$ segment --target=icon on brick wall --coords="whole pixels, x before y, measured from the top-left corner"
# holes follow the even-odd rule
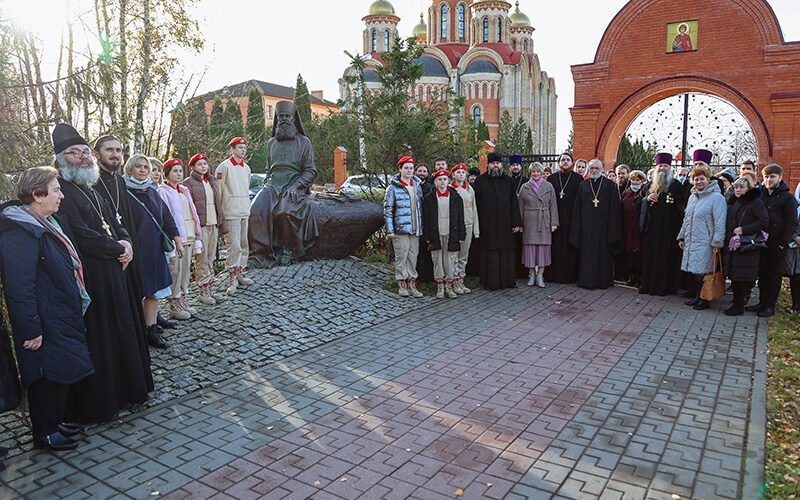
[[[698,48],[698,32],[699,20],[694,20],[680,21],[667,24],[667,53],[696,51]]]

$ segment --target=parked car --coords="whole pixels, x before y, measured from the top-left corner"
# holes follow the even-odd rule
[[[251,201],[261,188],[263,184],[265,178],[265,174],[252,173],[250,177],[249,192],[249,197]]]
[[[391,180],[391,177],[380,174],[370,175],[359,174],[359,175],[350,176],[342,185],[341,190],[347,192],[355,193],[364,192],[370,192],[378,190],[385,190]]]

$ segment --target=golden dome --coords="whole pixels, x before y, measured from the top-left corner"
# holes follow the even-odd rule
[[[413,28],[412,35],[414,38],[427,37],[427,27],[424,21],[423,14],[420,14],[420,22]]]
[[[515,12],[510,15],[509,19],[511,22],[511,27],[532,27],[531,23],[530,18],[519,10],[519,3],[517,0]]]
[[[368,15],[395,15],[395,10],[391,3],[386,0],[375,0],[370,6]]]

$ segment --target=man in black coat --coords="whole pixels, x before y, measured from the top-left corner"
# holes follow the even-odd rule
[[[552,264],[546,267],[544,276],[547,281],[558,283],[576,283],[579,270],[578,250],[569,242],[570,230],[572,222],[572,215],[579,186],[584,177],[573,170],[573,159],[571,154],[564,152],[559,159],[559,170],[548,177],[547,181],[555,188],[559,219],[560,224],[556,231],[552,233],[552,244],[551,248]]]
[[[762,200],[766,206],[769,217],[767,249],[761,252],[761,256],[759,268],[759,279],[760,299],[759,304],[746,308],[747,311],[757,312],[759,317],[770,317],[774,315],[781,286],[783,253],[793,238],[797,225],[797,201],[790,191],[788,185],[782,180],[783,168],[776,164],[771,164],[762,169],[763,183],[761,190]]]
[[[487,228],[481,231],[481,240],[483,244],[481,259],[481,283],[486,289],[515,288],[515,243],[514,234],[522,231],[522,224],[513,180],[503,173],[502,158],[499,154],[493,152],[488,155],[488,171],[478,177],[474,186],[476,201],[481,228]]]
[[[514,182],[514,187],[516,195],[518,196],[523,186],[530,181],[529,177],[525,176],[522,171],[522,165],[523,159],[521,155],[512,155],[508,157],[509,165],[509,172],[510,176]],[[522,260],[523,237],[521,232],[515,234],[515,273],[518,278],[529,278],[529,270],[523,265]]]

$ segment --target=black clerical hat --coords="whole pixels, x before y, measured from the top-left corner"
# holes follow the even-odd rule
[[[89,145],[86,141],[77,131],[73,126],[65,123],[61,123],[56,125],[52,133],[52,138],[55,155],[56,154],[60,153],[72,145]]]
[[[498,153],[494,152],[490,152],[487,156],[487,161],[490,162],[498,161],[501,162],[503,161],[503,156]]]

